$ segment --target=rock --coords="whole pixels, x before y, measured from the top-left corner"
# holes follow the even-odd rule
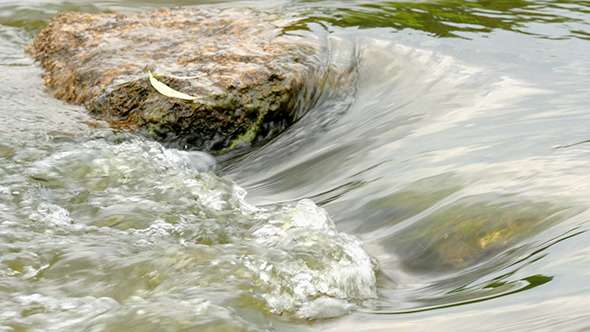
[[[296,97],[302,87],[304,74],[308,69],[302,60],[309,51],[302,38],[282,33],[288,22],[270,14],[265,15],[247,9],[215,11],[211,10],[178,8],[135,14],[90,14],[69,12],[58,14],[28,47],[27,51],[39,62],[46,72],[44,76],[48,89],[56,98],[69,102],[84,105],[94,115],[113,124],[138,129],[142,132],[174,147],[198,149],[213,152],[223,152],[241,145],[247,146],[267,140],[283,130],[296,119]],[[164,96],[153,88],[148,79],[148,69],[160,80],[174,89],[201,98],[191,101]],[[201,78],[181,79],[177,77],[192,77],[200,74],[208,74]]]
[[[500,256],[506,251],[550,227],[567,216],[567,207],[557,206],[547,202],[538,202],[522,199],[491,197],[484,195],[469,196],[426,215],[410,225],[390,239],[397,251],[404,253],[401,262],[406,269],[415,273],[454,272],[491,261],[495,264],[510,256]]]

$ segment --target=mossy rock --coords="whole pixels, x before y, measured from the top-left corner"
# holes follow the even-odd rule
[[[176,147],[218,152],[265,141],[282,131],[296,119],[295,101],[309,68],[304,59],[315,51],[302,37],[285,35],[283,29],[289,22],[276,15],[244,9],[214,11],[196,8],[177,8],[136,14],[97,13],[91,14],[69,12],[58,14],[27,48],[46,71],[44,78],[49,91],[57,98],[72,103],[84,105],[93,115],[120,127],[138,129],[144,134]],[[159,80],[177,91],[201,98],[191,101],[165,96],[154,89],[148,79],[148,70],[160,76]],[[191,79],[177,78],[195,75],[208,74],[203,77]]]

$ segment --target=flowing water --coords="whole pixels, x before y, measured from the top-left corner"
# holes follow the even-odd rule
[[[322,1],[160,1],[157,6],[146,0],[5,0],[0,3],[0,331],[152,331],[331,330],[335,331],[590,330],[590,133],[590,3],[583,1]],[[295,22],[285,33],[299,35],[322,46],[314,76],[299,100],[300,121],[270,142],[232,160],[216,160],[203,152],[174,150],[133,134],[116,131],[88,116],[83,108],[54,100],[44,89],[41,70],[23,50],[59,10],[139,12],[159,7],[198,5],[216,8],[250,8],[282,14]]]

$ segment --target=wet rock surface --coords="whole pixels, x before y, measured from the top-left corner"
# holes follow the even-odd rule
[[[307,54],[301,37],[283,35],[282,30],[289,22],[275,15],[258,13],[248,9],[216,10],[179,8],[136,14],[109,14],[61,13],[52,20],[27,49],[47,72],[44,77],[49,91],[57,98],[71,103],[82,104],[97,117],[119,125],[138,129],[149,136],[173,146],[221,152],[263,141],[277,134],[294,121],[296,97],[303,84],[302,77],[307,68],[301,59]],[[162,82],[179,91],[200,98],[192,101],[165,96],[156,91],[148,80],[148,68]],[[207,76],[186,79],[203,74]]]

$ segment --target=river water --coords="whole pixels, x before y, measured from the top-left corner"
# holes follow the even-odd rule
[[[254,331],[258,330],[407,331],[556,331],[590,329],[590,142],[590,3],[583,1],[279,1],[160,1],[157,6],[146,0],[40,0],[4,1],[0,2],[0,331]],[[88,116],[83,108],[53,99],[44,89],[41,70],[23,50],[59,10],[136,12],[161,7],[198,5],[217,9],[247,7],[282,15],[296,22],[284,33],[300,35],[322,46],[317,69],[298,106],[303,117],[274,140],[232,160],[219,160],[199,151],[178,151],[133,134],[116,131]]]

